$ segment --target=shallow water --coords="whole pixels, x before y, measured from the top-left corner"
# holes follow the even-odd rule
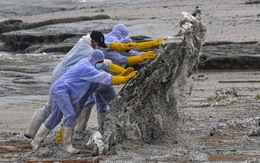
[[[59,11],[70,10],[74,10],[87,8],[91,8],[99,6],[110,6],[114,4],[118,4],[122,3],[122,4],[126,5],[129,3],[137,4],[140,3],[144,3],[150,1],[154,1],[152,0],[133,0],[135,1],[127,0],[123,1],[119,0],[40,0],[42,1],[34,0],[14,0],[4,1],[2,0],[0,3],[1,7],[0,14],[0,19],[5,19],[9,17],[18,16],[27,16],[31,15],[47,13]]]

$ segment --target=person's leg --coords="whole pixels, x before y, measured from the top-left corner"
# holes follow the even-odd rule
[[[53,108],[52,108],[50,116],[44,121],[44,125],[51,130],[55,128],[61,121],[63,116],[63,114],[61,110],[57,104],[55,100],[54,100],[53,104]]]
[[[40,144],[49,132],[51,130],[57,126],[61,120],[62,118],[62,113],[55,102],[54,102],[53,106],[54,106],[51,112],[53,112],[50,115],[41,126],[35,136],[33,140],[30,145],[34,149],[39,147]]]
[[[42,124],[35,136],[33,140],[30,144],[30,147],[34,149],[38,148],[40,144],[48,134],[50,130],[51,129],[49,129],[43,124]]]
[[[77,113],[76,114],[73,107],[70,97],[65,91],[63,92],[61,91],[56,94],[53,95],[56,102],[62,113],[64,118],[63,121],[62,131],[63,141],[64,150],[73,154],[78,153],[81,151],[78,149],[73,147],[72,142],[72,135],[74,130],[73,128],[76,122]],[[78,109],[80,110],[81,106],[82,108],[82,103],[79,103],[79,107]],[[79,112],[79,111],[75,111],[78,112]],[[84,107],[84,104],[83,105]],[[78,113],[79,114],[81,113]]]
[[[108,106],[109,103],[116,98],[116,93],[113,87],[114,86],[108,86],[104,89],[103,89],[96,91],[96,98],[97,116],[99,128],[101,131],[103,130],[102,127],[104,123],[106,115],[109,113]]]
[[[78,122],[75,130],[78,131],[82,131],[86,130],[87,126],[87,123],[89,119],[91,112],[93,105],[94,107],[95,101],[95,96],[93,93],[88,99],[83,110],[82,111],[80,115],[79,120]]]
[[[92,108],[95,104],[95,93],[93,93],[88,99],[85,105],[85,107],[90,108]]]
[[[24,134],[25,137],[30,138],[34,138],[35,136],[35,135],[42,124],[48,117],[50,115],[52,106],[52,96],[53,95],[49,94],[49,99],[47,103],[41,108],[35,111],[35,112],[31,120],[27,129]]]
[[[74,105],[73,103],[73,108],[76,116],[76,120],[77,119],[79,119],[79,115],[80,116],[82,111],[80,110],[83,110],[79,107],[79,103],[75,103]],[[62,130],[63,132],[62,125],[61,123],[61,127],[59,131],[57,136],[56,136],[54,140],[57,142],[62,142],[63,141]],[[76,121],[76,123],[72,126],[73,130],[73,132],[74,134],[75,125],[76,127],[77,120]],[[73,138],[73,134],[72,135]]]

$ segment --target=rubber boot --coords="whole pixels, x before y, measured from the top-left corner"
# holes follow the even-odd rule
[[[101,131],[103,131],[103,127],[105,119],[105,118],[108,114],[108,112],[99,112],[98,114],[97,112],[97,117],[99,129]]]
[[[68,127],[64,126],[62,127],[63,131],[63,146],[64,150],[72,154],[75,154],[80,152],[80,150],[73,147],[72,142],[72,137],[73,129],[72,127]]]
[[[58,133],[58,134],[55,138],[54,140],[57,142],[62,142],[63,141],[62,134],[62,125]]]
[[[41,114],[39,113],[41,112],[36,111],[33,116],[30,122],[29,126],[26,131],[25,130],[24,136],[28,138],[34,138],[35,136],[35,135],[43,122],[46,120],[46,117]]]
[[[137,51],[141,52],[142,51],[153,47],[156,46],[160,45],[164,40],[162,39],[158,39],[150,41],[142,42],[137,43]]]
[[[81,132],[79,131],[83,131],[86,130],[88,121],[90,116],[91,112],[92,109],[85,107],[87,108],[83,109],[79,118],[79,121],[75,129],[75,130]]]
[[[42,124],[35,136],[35,137],[31,143],[30,144],[31,148],[36,149],[38,148],[40,144],[46,136],[50,131],[51,130],[46,127],[44,126],[46,125]]]

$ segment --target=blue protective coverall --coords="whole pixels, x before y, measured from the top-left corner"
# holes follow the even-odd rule
[[[112,85],[111,81],[112,79],[111,74],[101,70],[97,70],[94,66],[97,61],[103,61],[104,57],[103,53],[99,50],[95,50],[88,58],[83,58],[77,63],[69,69],[68,69],[64,75],[63,75],[53,83],[51,89],[51,93],[53,97],[51,114],[45,121],[44,123],[47,128],[52,129],[58,125],[64,116],[63,125],[67,127],[71,127],[75,125],[76,119],[79,115],[84,107],[85,102],[92,93],[99,89],[100,84],[103,85]],[[79,102],[79,110],[74,111],[73,105]]]
[[[83,58],[87,58],[94,50],[91,45],[90,41],[91,41],[90,35],[85,35],[87,36],[83,36],[65,56],[62,60],[55,68],[52,73],[52,83],[54,82],[61,76],[72,66],[77,63],[77,62]],[[37,110],[43,117],[46,117],[50,115],[52,102],[52,95],[53,94],[49,93],[49,99],[45,106]]]
[[[139,55],[143,54],[143,52],[139,52],[135,50],[131,50],[128,52],[122,52],[112,51],[108,49],[104,49],[103,52],[105,54],[105,58],[111,60],[113,63],[121,66],[124,67],[128,64],[128,56]],[[118,42],[127,43],[132,42],[132,39],[128,37],[127,38],[128,32],[128,28],[123,24],[118,24],[114,26],[112,31],[106,35],[105,34],[105,38],[106,42]]]
[[[87,35],[82,37],[74,46],[65,56],[59,64],[57,65],[52,73],[52,79],[51,83],[53,83],[62,75],[72,66],[77,63],[77,62],[83,58],[87,58],[94,50],[92,46],[91,45],[91,41],[90,34]],[[52,98],[51,90],[49,93],[49,97],[48,101],[43,107],[36,110],[27,129],[24,134],[26,137],[33,138],[41,125],[51,113],[52,103],[53,96]],[[110,65],[108,65],[104,64],[104,69],[106,68],[105,67]]]
[[[113,87],[111,86],[99,86],[103,88],[101,88],[92,95],[88,100],[86,104],[86,108],[92,108],[95,104],[96,103],[97,112],[107,112],[108,110],[108,106],[107,106],[112,100],[116,98],[116,93]],[[123,24],[118,24],[114,26],[112,31],[106,35],[105,36],[105,41],[108,42],[122,42],[127,43],[132,41],[128,36],[127,38],[128,32],[128,28]],[[118,52],[109,50],[110,49],[102,49],[103,53],[105,54],[105,58],[110,60],[115,64],[125,67],[128,63],[128,57]],[[137,52],[139,51],[130,50],[128,55],[139,55],[143,53]]]

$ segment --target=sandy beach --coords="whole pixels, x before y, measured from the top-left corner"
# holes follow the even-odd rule
[[[180,130],[177,144],[173,147],[156,145],[144,145],[140,148],[122,149],[115,155],[104,156],[104,160],[99,162],[145,162],[149,163],[156,162],[242,162],[246,160],[260,160],[260,136],[249,137],[248,133],[255,127],[259,132],[259,125],[249,129],[233,128],[227,131],[223,126],[231,122],[230,121],[239,123],[238,120],[258,120],[260,105],[257,95],[260,89],[260,74],[258,70],[222,70],[204,71],[196,70],[189,80],[192,86],[191,94],[179,106],[180,118],[184,125]],[[112,28],[116,23],[125,23],[129,28],[129,36],[147,36],[153,38],[162,38],[175,35],[179,29],[178,23],[182,17],[181,11],[192,12],[196,6],[200,6],[203,14],[202,21],[207,28],[206,42],[222,41],[243,42],[257,41],[259,46],[260,4],[245,4],[244,0],[215,1],[211,0],[198,0],[194,1],[188,0],[166,0],[162,1],[150,0],[130,0],[122,2],[117,0],[107,1],[62,1],[32,2],[25,0],[21,1],[0,2],[6,9],[0,14],[0,19],[17,19],[30,23],[53,19],[85,16],[106,15],[112,17],[107,20],[93,20],[88,22],[106,29]],[[93,160],[88,149],[79,155],[70,156],[58,151],[56,155],[47,156],[43,154],[39,157],[34,153],[27,154],[31,151],[26,147],[31,140],[24,138],[23,134],[35,110],[43,106],[48,98],[49,83],[52,70],[61,58],[52,60],[52,66],[46,71],[30,75],[38,80],[42,80],[43,84],[38,88],[31,87],[27,93],[24,89],[24,95],[15,96],[15,91],[9,95],[0,97],[1,102],[0,109],[0,162],[19,162],[23,156],[36,160],[77,159]],[[215,91],[220,88],[227,89],[236,89],[239,95],[238,99],[229,98],[225,101],[210,101],[206,99],[215,95]],[[59,128],[55,129],[43,147],[45,151],[52,150],[59,151],[60,145],[53,149],[49,149],[47,144],[52,141]],[[89,124],[89,128],[97,128],[96,111],[94,107]],[[7,12],[10,6],[15,9],[13,13]],[[124,86],[115,86],[117,93]],[[11,140],[19,142],[15,145],[11,144]],[[44,7],[37,13],[39,6]],[[0,91],[6,91],[4,85]],[[3,81],[7,86],[10,81]],[[22,11],[30,10],[31,14]],[[13,59],[13,65],[18,64]],[[4,77],[4,70],[0,74]],[[30,94],[37,91],[37,95]],[[13,88],[6,90],[12,92]],[[202,79],[198,76],[207,77]]]

